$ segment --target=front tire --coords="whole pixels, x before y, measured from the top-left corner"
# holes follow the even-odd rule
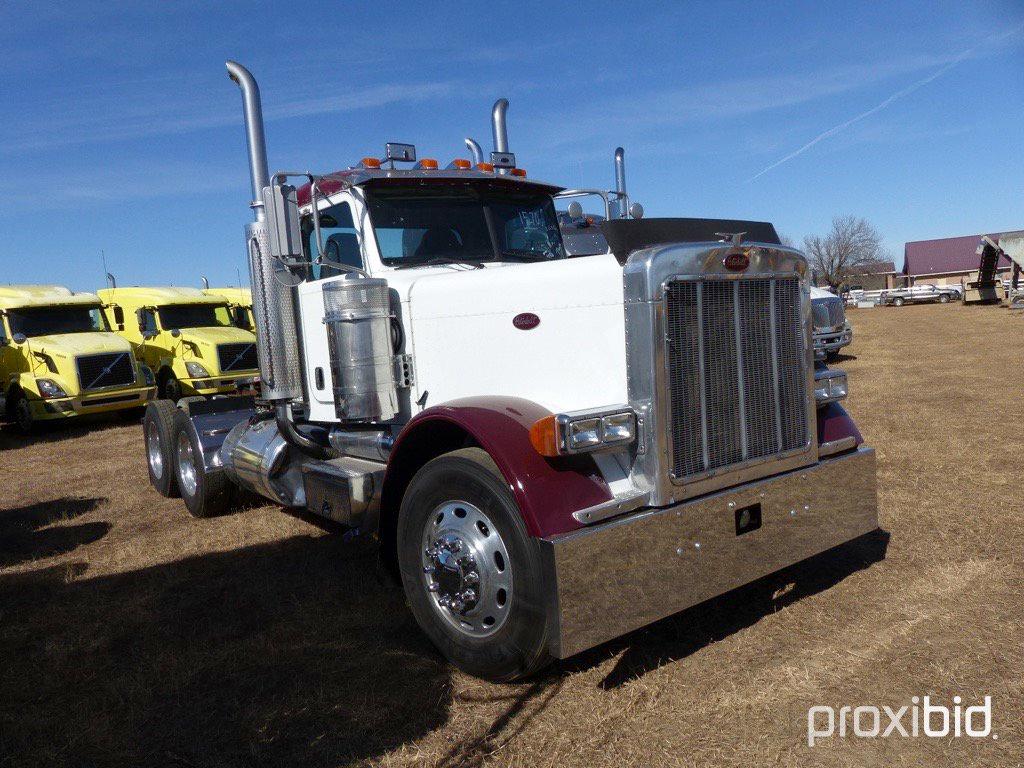
[[[902,307],[904,304],[904,300],[902,297],[898,297],[893,300],[893,305],[897,307]]]
[[[944,304],[949,303],[950,299],[949,295],[945,294],[941,294],[939,298],[939,303]]]
[[[480,448],[468,448],[442,455],[430,461],[415,474],[402,500],[397,529],[398,563],[405,592],[416,621],[442,654],[465,672],[486,679],[504,681],[525,677],[550,662],[547,652],[548,627],[539,546],[529,535],[508,485],[490,456]]]
[[[15,424],[21,433],[25,435],[31,435],[35,428],[35,420],[28,398],[23,394],[18,396],[11,408],[12,419]]]
[[[181,384],[172,371],[168,371],[163,378],[159,388],[158,397],[168,400],[175,405],[183,396],[183,389]]]
[[[198,442],[198,437],[187,413],[177,409],[175,416],[174,433],[174,463],[177,485],[182,499],[191,515],[197,518],[206,518],[223,514],[231,505],[233,494],[233,486],[222,471],[207,472],[203,463],[201,447]]]
[[[149,477],[152,485],[163,497],[177,497],[179,492],[174,469],[173,450],[174,423],[177,410],[172,402],[165,400],[155,400],[148,404],[143,419],[143,426]]]

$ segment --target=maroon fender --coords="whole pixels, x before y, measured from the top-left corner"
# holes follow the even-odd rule
[[[857,446],[861,445],[864,441],[854,421],[838,402],[833,402],[817,410],[817,435],[819,444],[826,442],[831,442],[852,436],[855,440]]]
[[[427,444],[435,434],[440,442],[454,428],[467,434],[492,457],[513,492],[529,532],[533,536],[546,537],[579,528],[580,524],[572,516],[573,512],[610,500],[612,493],[590,457],[584,456],[547,459],[535,450],[529,438],[529,430],[533,423],[551,412],[533,402],[513,397],[470,397],[431,407],[416,415],[402,430],[391,452],[384,484],[386,490],[392,481],[404,487],[401,473],[418,451],[415,446],[428,434]]]

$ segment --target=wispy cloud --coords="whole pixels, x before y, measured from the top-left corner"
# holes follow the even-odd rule
[[[764,175],[806,152],[818,144],[837,135],[852,126],[880,112],[895,102],[911,94],[941,77],[966,59],[970,58],[983,46],[1000,42],[1024,30],[1024,23],[1013,29],[991,37],[980,43],[961,52],[927,76],[895,92],[876,105],[841,123],[819,134],[796,150],[764,168],[747,180],[752,182]]]
[[[193,92],[178,100],[163,94],[159,98],[141,99],[137,92],[128,92],[136,101],[125,104],[126,94],[122,92],[111,98],[102,98],[87,104],[59,105],[60,112],[39,123],[6,126],[0,146],[0,153],[9,154],[77,145],[136,140],[154,136],[179,134],[237,124],[240,119],[238,106],[230,93],[214,104],[208,101],[197,108]],[[387,83],[358,89],[320,88],[321,94],[269,106],[263,113],[268,121],[351,112],[402,103],[417,103],[468,92],[468,87],[460,81],[448,81]]]

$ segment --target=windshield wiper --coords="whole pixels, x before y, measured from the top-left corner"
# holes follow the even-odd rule
[[[501,257],[506,259],[522,261],[546,261],[552,258],[548,254],[528,249],[507,249],[500,252]]]
[[[425,260],[417,260],[398,265],[396,268],[400,269],[443,264],[462,264],[470,266],[477,269],[483,268],[483,264],[477,260],[447,256],[438,256]]]

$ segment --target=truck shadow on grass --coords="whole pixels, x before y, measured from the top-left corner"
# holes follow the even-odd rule
[[[0,567],[15,565],[30,560],[71,552],[79,546],[99,540],[109,532],[111,525],[106,522],[94,522],[48,527],[57,522],[71,520],[95,509],[107,499],[100,498],[79,498],[67,497],[54,500],[0,510]]]
[[[563,671],[575,671],[592,667],[621,654],[613,669],[600,683],[601,688],[612,689],[639,678],[649,672],[692,655],[708,645],[753,625],[763,618],[799,600],[831,588],[852,574],[884,559],[890,537],[888,532],[879,529],[870,533],[751,583],[709,600],[563,663]]]
[[[427,734],[446,723],[451,696],[450,670],[416,628],[401,593],[376,566],[376,548],[369,541],[344,544],[339,536],[315,536],[207,555],[129,573],[95,578],[70,578],[67,566],[24,574],[0,575],[0,643],[5,661],[0,680],[0,749],[4,765],[179,765],[183,766],[334,765],[370,759]]]

